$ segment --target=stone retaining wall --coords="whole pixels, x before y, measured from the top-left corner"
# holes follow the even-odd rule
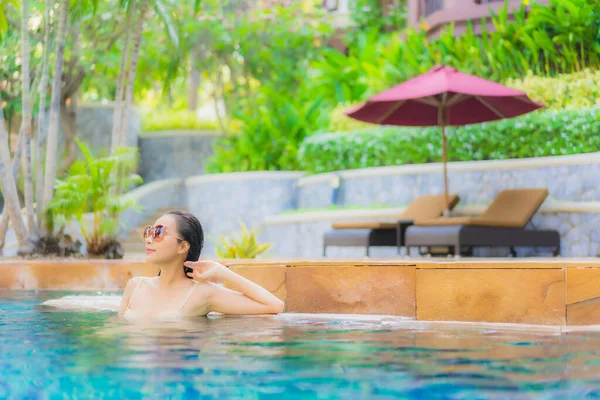
[[[141,158],[140,168],[142,177],[146,183],[164,179],[183,178],[204,174],[208,158],[213,155],[213,141],[221,134],[211,131],[164,131],[148,133],[139,137],[139,143]]]
[[[296,182],[303,174],[292,172],[249,172],[247,173],[217,174],[191,178],[185,180],[185,194],[189,211],[196,215],[202,223],[206,233],[205,248],[206,253],[213,254],[215,248],[213,240],[217,239],[219,234],[228,235],[234,234],[240,230],[240,220],[250,227],[260,227],[266,217],[279,214],[287,210],[295,209],[296,203]]]
[[[549,157],[515,160],[465,162],[448,163],[449,188],[451,192],[459,194],[461,198],[461,204],[488,204],[500,190],[507,189],[533,187],[548,187],[550,199],[570,201],[595,201],[600,199],[600,153],[593,153],[571,156]],[[443,185],[442,164],[425,164],[352,170],[309,176],[298,181],[298,207],[308,209],[325,207],[334,205],[335,194],[332,185],[338,176],[341,179],[337,204],[343,206],[357,206],[382,205],[397,206],[407,204],[419,195],[443,193]]]
[[[402,208],[419,195],[442,193],[441,165],[435,164],[365,169],[305,177],[300,172],[256,172],[202,175],[183,179],[163,180],[145,185],[131,194],[140,199],[144,211],[127,211],[122,218],[123,225],[132,228],[148,214],[162,207],[186,207],[200,219],[206,230],[206,254],[214,254],[215,247],[213,241],[220,235],[231,235],[239,232],[239,222],[243,221],[251,228],[262,228],[260,239],[275,243],[270,254],[287,257],[314,257],[322,255],[323,234],[334,221],[352,219],[392,221],[402,212]],[[600,247],[600,153],[582,155],[519,160],[451,163],[449,169],[451,191],[459,194],[462,199],[456,212],[474,216],[483,211],[501,189],[509,188],[548,187],[550,194],[541,211],[533,218],[532,227],[540,229],[557,229],[562,235],[562,256],[597,256]],[[281,216],[286,211],[329,207],[334,204],[344,206],[388,205],[398,209],[368,210],[343,211],[332,211]],[[330,249],[332,256],[363,256],[364,249]],[[376,257],[396,257],[396,248],[373,249],[372,255]],[[504,255],[503,249],[492,252],[483,249],[481,255]],[[532,249],[523,249],[521,255],[539,254]],[[340,183],[337,193],[332,189],[336,180]]]
[[[185,196],[184,180],[180,179],[168,179],[144,185],[128,193],[127,196],[138,201],[139,209],[129,209],[120,215],[120,223],[124,232],[137,226],[149,215],[159,208],[172,207],[184,207],[187,203]]]

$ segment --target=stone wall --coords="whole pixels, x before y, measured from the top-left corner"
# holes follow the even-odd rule
[[[581,155],[514,160],[449,163],[448,170],[450,191],[459,195],[461,199],[457,211],[463,214],[472,215],[481,212],[502,189],[545,187],[550,191],[545,205],[563,204],[562,207],[551,207],[535,215],[531,223],[533,228],[559,230],[562,240],[562,256],[597,256],[600,250],[600,208],[596,202],[600,199],[600,153]],[[427,164],[354,170],[310,176],[300,179],[298,183],[298,206],[305,209],[324,208],[334,205],[350,206],[363,206],[384,205],[392,207],[401,207],[408,204],[419,195],[443,193],[442,164]],[[291,217],[271,218],[265,222],[265,239],[275,242],[273,253],[303,257],[314,257],[322,255],[323,235],[334,221],[345,220],[344,216],[332,211],[307,221],[308,214]],[[340,257],[364,257],[364,249],[340,248],[329,248],[328,255]],[[377,248],[370,252],[375,257],[387,257],[398,256],[395,248]],[[505,249],[480,249],[475,254],[484,256],[505,255]],[[540,249],[519,249],[520,255],[549,254]],[[364,210],[362,218],[359,212],[354,214],[354,219],[372,220],[373,216],[368,216]],[[379,220],[394,221],[389,213]],[[342,180],[336,190],[336,178]]]
[[[141,162],[140,169],[142,177],[146,183],[164,179],[183,178],[204,174],[208,158],[213,155],[213,142],[220,133],[209,131],[165,131],[163,132],[153,132],[139,137],[139,144],[141,156]]]
[[[239,222],[243,221],[251,228],[261,228],[260,240],[274,242],[269,257],[319,257],[322,252],[323,235],[333,221],[356,220],[379,220],[392,221],[402,212],[402,208],[420,194],[442,193],[441,165],[433,164],[368,169],[304,177],[302,173],[290,172],[257,172],[202,175],[183,179],[163,180],[144,185],[129,195],[139,198],[143,211],[128,210],[122,217],[123,226],[130,228],[136,226],[147,215],[162,207],[185,207],[197,216],[204,226],[207,235],[206,254],[214,255],[215,246],[212,240],[221,235],[231,235],[239,232]],[[449,167],[451,191],[460,194],[461,202],[455,211],[456,215],[476,215],[482,212],[499,191],[505,188],[547,187],[551,194],[531,223],[534,229],[558,229],[562,238],[562,255],[576,257],[600,255],[600,153],[586,155],[492,162],[452,163]],[[395,208],[351,210],[330,210],[281,215],[286,211],[329,207],[334,203],[345,206],[386,204]],[[365,249],[329,248],[328,255],[340,257],[362,257]],[[372,249],[372,257],[397,257],[396,248]],[[549,255],[532,249],[519,249],[520,255]],[[484,249],[477,255],[503,255],[507,252],[501,248],[491,253]],[[338,194],[334,190],[336,177],[341,179]]]
[[[185,188],[183,179],[168,179],[144,185],[128,193],[127,196],[136,200],[139,206],[138,209],[127,209],[120,217],[120,223],[123,228],[123,232],[127,232],[130,229],[139,225],[149,215],[159,208],[174,207],[185,207],[187,200],[185,197]]]
[[[449,186],[450,192],[460,194],[461,204],[488,204],[500,190],[506,189],[532,187],[548,187],[550,199],[570,201],[594,201],[600,199],[600,152],[582,155],[499,161],[462,162],[450,163],[448,167]],[[406,205],[419,195],[443,193],[442,164],[425,164],[343,171],[333,174],[323,174],[307,177],[300,180],[298,186],[299,208],[326,207],[332,205],[333,191],[332,183],[337,175],[341,178],[338,200],[338,205],[349,206],[387,205],[392,206]]]
[[[114,106],[111,104],[104,105],[94,104],[84,104],[78,107],[77,122],[77,136],[97,154],[100,152],[109,152],[112,138],[112,133]],[[129,123],[127,131],[126,146],[138,146],[137,139],[141,131],[141,120],[135,109],[129,115]],[[60,134],[59,149],[63,148],[64,144],[64,136]]]
[[[294,209],[296,205],[296,183],[302,174],[293,172],[248,172],[246,173],[216,174],[186,179],[185,183],[187,204],[189,211],[196,215],[202,223],[206,233],[205,250],[206,254],[214,254],[215,245],[210,238],[217,239],[219,234],[230,235],[239,232],[241,220],[250,227],[260,227],[266,217],[279,214],[284,211]]]
[[[441,165],[433,164],[349,171],[305,177],[300,173],[272,172],[236,173],[199,176],[185,179],[182,186],[172,185],[180,192],[161,191],[160,197],[167,193],[160,207],[184,205],[202,221],[208,238],[234,234],[239,231],[240,220],[252,227],[261,229],[260,240],[274,242],[270,256],[291,257],[319,257],[322,253],[323,234],[334,221],[353,220],[394,220],[402,211],[402,207],[421,194],[442,192]],[[459,215],[476,215],[482,212],[498,192],[505,188],[548,187],[550,194],[539,213],[534,216],[530,227],[540,229],[556,229],[562,234],[562,256],[596,256],[600,250],[600,202],[600,153],[588,155],[491,162],[453,163],[449,168],[451,190],[460,194],[461,202],[455,213]],[[341,178],[336,204],[344,206],[386,204],[397,208],[387,209],[328,211],[281,215],[286,210],[324,208],[336,203],[335,184],[336,178]],[[340,257],[364,257],[364,249],[329,248],[328,255]],[[397,257],[397,251],[393,248],[372,249],[372,257]],[[506,249],[481,249],[475,253],[482,256],[505,255]],[[549,255],[544,249],[518,249],[520,255]],[[212,240],[206,239],[206,254],[215,254]]]

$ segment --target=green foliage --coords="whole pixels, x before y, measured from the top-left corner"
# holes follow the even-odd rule
[[[0,0],[0,44],[4,36],[9,30],[9,25],[7,17],[7,8],[13,5],[14,9],[19,10],[20,5],[17,0]]]
[[[226,114],[222,123],[229,128],[228,136],[215,145],[215,154],[207,168],[213,172],[290,169],[297,168],[297,149],[304,137],[326,125],[326,108],[322,104],[322,97],[307,87],[307,76],[310,62],[317,58],[332,28],[326,20],[324,11],[315,5],[317,1],[292,2],[287,6],[278,4],[269,8],[259,7],[254,2],[209,1],[203,16],[191,23],[189,29],[197,66],[209,80],[215,91],[224,102]]]
[[[231,135],[220,140],[214,146],[215,156],[210,159],[207,170],[211,172],[228,172],[262,170],[291,170],[298,169],[297,158],[297,150],[300,144],[309,133],[315,131],[325,124],[327,115],[322,111],[320,99],[290,99],[287,94],[278,92],[267,87],[263,87],[253,110],[245,110],[244,114],[240,114],[237,119],[239,123],[239,133]]]
[[[329,132],[344,132],[361,130],[366,129],[371,129],[376,127],[376,125],[364,122],[348,117],[344,112],[351,108],[354,104],[348,103],[341,103],[333,109],[329,117]]]
[[[58,227],[62,230],[65,225],[77,219],[89,254],[102,254],[105,247],[117,234],[120,227],[118,223],[120,213],[129,208],[136,206],[136,201],[116,193],[117,186],[127,189],[133,185],[141,182],[141,177],[133,174],[138,162],[138,148],[121,148],[116,150],[113,155],[102,157],[96,157],[84,143],[76,139],[79,147],[84,156],[84,160],[73,163],[66,178],[56,181],[54,198],[48,206],[47,213],[53,219],[49,222],[51,228]],[[91,227],[85,216],[92,213]]]
[[[452,24],[443,30],[439,39],[429,41],[424,30],[407,29],[402,36],[396,34],[382,35],[376,30],[363,32],[351,45],[347,55],[325,51],[317,62],[313,63],[315,80],[313,87],[327,99],[334,99],[338,102],[355,102],[424,72],[438,64],[453,66],[462,71],[498,81],[521,77],[530,73],[543,76],[550,76],[560,73],[570,73],[600,66],[600,0],[555,0],[550,2],[550,6],[535,4],[527,16],[525,7],[514,14],[514,21],[510,20],[507,7],[503,8],[492,17],[495,32],[484,31],[477,36],[469,24],[464,35],[456,36]],[[577,9],[572,14],[566,9]]]
[[[198,119],[195,113],[184,110],[152,110],[152,111],[144,113],[142,120],[142,131],[147,132],[167,130],[207,130],[214,131],[219,130],[218,123],[215,121]]]
[[[393,1],[388,5],[386,9],[382,8],[382,0],[354,0],[349,2],[350,6],[350,18],[353,24],[352,28],[348,33],[350,43],[362,32],[374,30],[379,32],[390,31],[398,31],[405,27],[406,23],[407,4],[406,0]]]
[[[600,145],[600,106],[576,110],[549,110],[528,114],[519,118],[501,120],[496,122],[465,126],[448,129],[448,152],[450,161],[496,160],[573,154],[599,151]],[[347,133],[333,133],[313,136],[305,140],[299,151],[299,164],[303,170],[317,173],[349,169],[435,162],[441,162],[441,133],[439,128],[418,128],[380,127],[372,129]]]
[[[589,106],[596,103],[597,73],[585,72],[585,68],[595,69],[600,66],[600,0],[551,0],[549,6],[534,4],[528,12],[524,6],[511,17],[506,6],[493,15],[494,32],[488,32],[485,27],[481,35],[475,34],[470,24],[463,35],[455,36],[453,26],[446,27],[437,40],[429,40],[424,30],[406,29],[401,36],[397,33],[386,34],[379,23],[369,27],[369,15],[357,11],[370,9],[376,2],[369,0],[358,0],[353,18],[358,27],[352,34],[347,55],[327,48],[320,49],[316,57],[314,52],[304,58],[310,62],[310,68],[294,68],[298,89],[292,91],[280,80],[261,74],[257,91],[262,92],[262,86],[270,86],[280,93],[285,93],[294,109],[299,109],[299,97],[310,104],[317,98],[320,102],[319,114],[331,114],[330,119],[319,124],[307,124],[301,135],[307,137],[323,131],[356,130],[354,123],[344,121],[341,104],[356,104],[372,95],[429,70],[434,65],[443,64],[455,67],[462,71],[525,89],[535,98],[547,103],[552,108]],[[296,135],[298,131],[273,122],[284,120],[288,112],[280,101],[258,102],[251,96],[246,97],[252,101],[236,103],[242,123],[236,135],[218,145],[210,168],[212,172],[264,169],[292,169],[300,166],[281,154],[291,155],[295,153],[294,144],[300,141],[287,139],[288,134]],[[550,81],[537,80],[531,76],[553,77],[564,73],[577,75]],[[371,153],[364,165],[378,164]],[[310,163],[318,163],[318,154],[312,153]],[[417,160],[427,161],[429,156],[414,155]],[[290,68],[290,63],[283,62],[278,69]],[[551,93],[551,84],[556,82],[559,89]],[[365,159],[362,154],[353,154],[356,160]],[[396,164],[395,160],[386,160],[386,164]]]
[[[592,71],[587,69],[583,71],[570,74],[563,74],[556,77],[541,77],[530,74],[524,78],[520,79],[508,79],[507,85],[526,92],[530,98],[534,99],[543,103],[549,108],[553,109],[576,108],[582,108],[600,105],[600,71]]]
[[[236,258],[246,259],[255,258],[268,250],[272,245],[272,243],[266,243],[262,244],[258,242],[256,238],[257,234],[256,230],[249,231],[244,223],[240,221],[241,228],[241,232],[238,238],[226,237],[220,235],[216,250],[218,256],[225,259]]]

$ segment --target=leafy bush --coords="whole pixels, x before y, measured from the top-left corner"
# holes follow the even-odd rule
[[[145,113],[142,120],[142,132],[150,132],[166,130],[209,130],[214,131],[219,129],[217,122],[209,120],[199,120],[195,113],[184,110],[152,110],[154,111]]]
[[[77,220],[83,237],[86,243],[88,254],[98,255],[102,254],[106,255],[113,251],[109,247],[115,246],[115,239],[119,229],[119,215],[128,208],[136,206],[136,201],[117,193],[117,186],[125,190],[141,181],[141,177],[132,173],[138,165],[138,148],[118,148],[113,155],[102,157],[96,157],[84,143],[76,139],[78,145],[84,156],[84,161],[77,161],[73,163],[66,178],[62,180],[57,179],[54,198],[47,208],[50,232],[57,228],[61,231],[72,221]],[[90,212],[93,218],[90,226],[85,218]]]
[[[256,104],[252,110],[247,110],[237,117],[239,132],[218,140],[214,146],[215,154],[210,160],[206,170],[212,172],[232,172],[262,170],[293,170],[298,169],[297,160],[297,151],[302,141],[310,133],[325,125],[325,115],[320,107],[321,101],[317,99],[290,99],[287,94],[264,87],[261,91],[261,96],[256,98]]]
[[[600,0],[551,0],[548,6],[532,2],[531,10],[523,7],[511,16],[506,6],[492,16],[495,32],[488,32],[484,23],[481,34],[476,34],[471,26],[460,36],[455,35],[452,26],[445,27],[438,39],[430,40],[425,30],[406,29],[401,35],[397,33],[384,34],[380,25],[369,31],[353,32],[347,55],[329,48],[317,49],[292,66],[293,79],[285,79],[294,84],[285,86],[275,79],[261,74],[255,83],[259,98],[253,99],[254,90],[241,91],[250,101],[236,103],[237,119],[243,121],[236,134],[218,144],[209,171],[214,172],[258,170],[281,170],[303,168],[294,159],[301,141],[322,131],[354,130],[359,126],[339,116],[344,107],[337,105],[358,103],[372,95],[424,72],[438,64],[453,66],[465,72],[500,82],[527,77],[522,81],[508,81],[515,86],[527,89],[534,98],[544,101],[553,108],[590,106],[596,90],[585,83],[588,75],[596,83],[597,73],[581,72],[586,68],[594,69],[600,67]],[[381,157],[376,154],[351,153],[356,161],[343,161],[350,150],[343,146],[340,160],[331,159],[327,168],[318,160],[299,155],[301,161],[324,170],[339,169],[344,162],[356,166],[380,165],[382,157],[389,157],[384,165],[438,160],[439,139],[424,143],[429,152],[418,151],[395,158],[401,150],[386,155],[387,149],[380,149]],[[378,128],[367,128],[368,132],[351,134],[351,138],[383,144],[387,129],[373,137]],[[403,139],[394,133],[392,148],[396,148],[399,140],[405,140],[408,146],[423,142],[423,134],[419,133],[413,139],[409,130],[401,130]],[[562,73],[576,73],[572,78],[559,77],[557,81],[538,81],[527,74],[552,77]],[[318,101],[320,106],[305,123],[301,122],[305,111]],[[556,99],[551,98],[552,85],[565,80],[565,89],[555,93]],[[311,142],[325,139],[310,137],[303,148],[313,157],[317,154],[307,150]],[[285,67],[265,69],[279,75],[290,66],[287,62]],[[368,5],[372,0],[360,0],[357,4]],[[266,87],[277,95],[265,94]],[[550,148],[544,147],[543,154],[550,154]],[[330,121],[320,115],[331,115]],[[557,151],[568,149],[557,146]],[[354,18],[360,27],[364,24]]]
[[[552,109],[577,108],[592,107],[590,106],[600,105],[600,71],[587,70],[570,74],[563,74],[556,77],[543,77],[535,76],[530,73],[524,79],[508,79],[507,85],[526,92],[531,98],[541,102]]]
[[[344,132],[361,130],[366,129],[372,129],[377,127],[377,125],[372,124],[356,120],[347,116],[344,112],[356,104],[347,103],[343,103],[334,108],[330,115],[329,124],[329,132]]]
[[[311,76],[313,89],[322,95],[325,101],[352,102],[364,100],[371,95],[425,72],[435,65],[442,64],[455,67],[465,72],[501,82],[522,77],[530,73],[541,76],[553,76],[557,74],[579,72],[586,68],[600,67],[600,0],[551,0],[549,5],[533,4],[529,13],[524,6],[511,17],[506,7],[491,16],[495,31],[488,32],[484,23],[482,33],[477,35],[469,24],[464,34],[456,36],[452,24],[444,28],[438,39],[430,40],[425,30],[406,29],[402,34],[382,35],[377,29],[364,33],[351,43],[347,55],[332,51],[324,51],[318,61],[312,64]]]
[[[447,129],[449,161],[493,160],[575,154],[598,151],[600,147],[600,106],[576,110],[547,110],[529,114],[518,118],[501,120],[494,122]],[[309,137],[303,143],[298,153],[301,168],[310,172],[317,173],[349,169],[435,162],[441,162],[441,133],[438,127],[421,128],[378,127],[371,129],[347,133],[331,133]]]
[[[250,231],[243,222],[240,222],[241,228],[241,234],[238,238],[226,237],[220,235],[216,250],[217,254],[220,258],[243,258],[241,259],[255,258],[259,255],[267,251],[272,245],[272,243],[259,244],[256,238],[257,233],[254,229]]]

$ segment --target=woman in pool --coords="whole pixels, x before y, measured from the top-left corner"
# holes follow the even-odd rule
[[[213,311],[225,314],[243,315],[260,314],[275,314],[283,311],[284,303],[267,290],[235,273],[226,267],[214,261],[199,260],[204,240],[203,228],[197,218],[190,213],[178,211],[170,211],[159,218],[154,225],[146,227],[143,236],[146,246],[147,261],[159,267],[159,275],[155,277],[134,277],[127,283],[118,313],[126,318],[168,318],[204,316]],[[228,289],[218,283],[225,283],[234,290]]]

